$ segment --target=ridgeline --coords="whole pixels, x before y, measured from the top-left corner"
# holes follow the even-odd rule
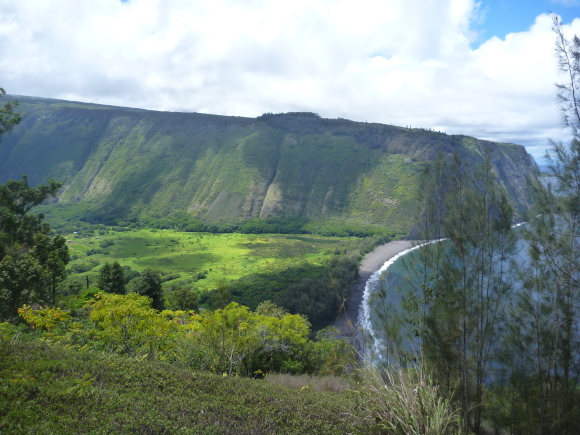
[[[522,146],[492,142],[420,129],[355,122],[343,119],[324,119],[313,113],[265,114],[256,119],[191,113],[160,112],[10,95],[21,102],[20,111],[26,113],[22,123],[0,141],[0,183],[28,174],[31,185],[43,183],[51,177],[66,184],[57,198],[58,204],[88,222],[110,224],[147,218],[178,218],[205,223],[235,223],[276,218],[335,222],[342,226],[376,228],[408,233],[417,222],[420,212],[417,196],[424,162],[433,160],[440,154],[458,153],[465,161],[477,164],[488,149],[499,180],[520,212],[528,207],[530,199],[526,176],[538,174],[535,163]]]

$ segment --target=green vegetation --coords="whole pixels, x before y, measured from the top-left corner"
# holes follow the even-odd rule
[[[156,301],[154,307],[161,308],[159,297],[147,292],[143,285],[147,273],[158,274],[166,306],[179,307],[202,305],[221,309],[232,300],[254,309],[264,300],[271,300],[292,312],[306,315],[316,330],[334,321],[358,276],[358,263],[362,255],[378,244],[390,240],[386,237],[365,239],[325,237],[309,235],[253,234],[228,233],[224,234],[192,233],[169,230],[139,230],[117,231],[107,229],[85,230],[66,236],[72,259],[68,268],[69,275],[59,288],[58,304],[62,307],[72,307],[83,303],[87,294],[81,290],[89,284],[109,292],[122,293],[126,291],[149,295]],[[116,261],[118,265],[116,276],[124,275],[116,285],[121,290],[112,290],[111,270]],[[102,282],[104,275],[109,277]]]
[[[124,295],[100,292],[95,294],[81,309],[72,312],[54,308],[39,308],[26,305],[19,309],[19,314],[30,330],[21,337],[22,328],[4,322],[0,328],[4,339],[38,340],[65,346],[79,351],[96,350],[124,355],[130,358],[166,361],[198,371],[253,377],[275,372],[343,375],[354,360],[354,354],[346,339],[339,337],[334,330],[321,330],[312,340],[309,322],[302,316],[292,314],[270,302],[262,303],[255,312],[234,302],[214,311],[202,310],[199,314],[192,311],[158,311],[152,308],[150,299],[135,293]]]
[[[165,113],[23,97],[20,106],[28,115],[0,145],[0,183],[29,173],[33,184],[43,183],[51,177],[67,182],[56,203],[42,211],[61,217],[108,225],[153,227],[161,221],[164,228],[216,232],[316,232],[326,235],[377,235],[386,231],[408,233],[418,221],[417,193],[420,189],[420,174],[423,164],[434,159],[439,152],[449,155],[454,152],[469,162],[480,162],[486,149],[494,155],[492,163],[520,213],[529,205],[529,190],[524,178],[536,171],[534,163],[522,147],[433,132],[376,124],[357,123],[341,119],[329,120],[305,113],[271,114],[256,118],[225,117],[192,113]]]
[[[55,195],[61,185],[51,179],[47,185],[42,185],[35,188],[29,186],[27,177],[25,175],[22,180],[10,180],[4,185],[0,185],[0,320],[15,319],[18,308],[27,303],[36,302],[55,302],[56,285],[63,280],[66,275],[65,268],[69,260],[69,253],[64,239],[60,236],[50,237],[50,227],[43,222],[43,215],[31,215],[29,210]]]
[[[96,286],[101,290],[108,293],[124,294],[126,293],[124,272],[119,263],[115,261],[112,264],[106,263],[100,268]]]
[[[360,412],[345,415],[345,411],[356,407],[347,394],[320,393],[307,388],[301,390],[285,387],[260,380],[229,377],[193,371],[160,361],[140,361],[105,353],[80,352],[38,342],[16,342],[0,341],[0,428],[5,434],[28,433],[62,433],[64,427],[67,433],[144,433],[224,434],[277,433],[297,434],[376,433],[376,427],[364,420]]]
[[[363,381],[360,393],[365,414],[372,416],[380,427],[388,433],[399,434],[453,434],[460,433],[461,419],[458,410],[454,408],[447,395],[441,395],[435,382],[425,373],[421,367],[411,367],[406,369],[393,367],[383,372],[373,366],[363,368]]]
[[[91,268],[95,273],[107,262],[119,261],[123,265],[141,271],[147,268],[154,268],[165,274],[178,274],[181,279],[194,283],[199,291],[206,291],[216,287],[218,281],[224,279],[231,281],[239,279],[243,276],[268,270],[280,271],[306,262],[320,265],[336,250],[349,245],[344,239],[309,236],[274,235],[191,233],[168,230],[143,230],[115,231],[107,230],[100,234],[93,231],[88,234],[65,234],[71,255],[74,259],[69,266],[97,264]],[[199,274],[205,275],[202,279]]]
[[[0,427],[5,433],[58,431],[65,426],[68,433],[114,433],[173,431],[189,433],[295,433],[306,431],[310,433],[376,433],[381,429],[394,434],[407,427],[422,428],[418,433],[455,433],[459,420],[447,402],[438,398],[436,387],[412,371],[398,370],[398,377],[382,379],[376,371],[353,372],[351,379],[338,379],[354,362],[353,350],[345,339],[330,331],[320,331],[315,340],[308,339],[309,325],[302,317],[289,314],[272,303],[264,303],[254,312],[234,303],[214,312],[159,312],[151,308],[148,298],[135,294],[123,295],[99,293],[80,311],[73,314],[52,308],[36,310],[26,306],[18,311],[29,327],[0,323]],[[273,372],[325,374],[321,378],[273,375],[270,383],[268,374]],[[399,397],[403,394],[417,405],[406,410]],[[435,419],[430,412],[431,408],[438,411]],[[405,412],[394,419],[395,412]]]

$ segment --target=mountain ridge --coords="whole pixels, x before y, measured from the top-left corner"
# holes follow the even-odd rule
[[[481,161],[484,150],[488,150],[499,178],[521,213],[530,204],[530,193],[525,178],[537,174],[537,165],[521,145],[495,143],[459,135],[373,123],[364,123],[340,119],[326,119],[311,113],[265,114],[255,118],[176,112],[164,112],[22,96],[7,96],[21,102],[20,110],[27,114],[21,124],[0,141],[0,183],[28,174],[31,184],[43,183],[51,177],[66,183],[57,200],[61,206],[81,206],[88,221],[112,223],[121,220],[154,217],[184,216],[206,222],[240,222],[255,218],[289,217],[317,220],[335,220],[348,224],[379,226],[406,232],[412,228],[419,213],[417,198],[423,164],[433,160],[440,154],[456,153],[471,163]]]

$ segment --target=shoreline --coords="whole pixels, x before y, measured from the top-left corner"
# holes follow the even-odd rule
[[[392,241],[379,246],[369,253],[363,258],[359,267],[359,279],[351,291],[351,296],[347,301],[343,310],[339,315],[334,324],[341,334],[350,337],[355,336],[357,332],[358,319],[366,283],[373,273],[377,271],[390,259],[396,255],[416,245],[418,241],[410,240],[401,240],[397,241]]]

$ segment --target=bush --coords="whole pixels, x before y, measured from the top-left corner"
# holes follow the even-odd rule
[[[93,268],[99,264],[94,262],[90,262],[88,263],[80,263],[74,264],[68,267],[68,270],[69,274],[78,274],[90,271]]]
[[[397,367],[388,369],[382,372],[374,366],[368,366],[362,369],[363,385],[360,390],[362,407],[368,419],[379,424],[390,434],[456,434],[461,433],[461,422],[458,410],[454,409],[449,398],[443,397],[438,393],[438,388],[420,367],[401,368]]]
[[[104,249],[111,246],[115,245],[115,243],[113,240],[107,239],[108,240],[104,240],[100,241],[99,246]]]

